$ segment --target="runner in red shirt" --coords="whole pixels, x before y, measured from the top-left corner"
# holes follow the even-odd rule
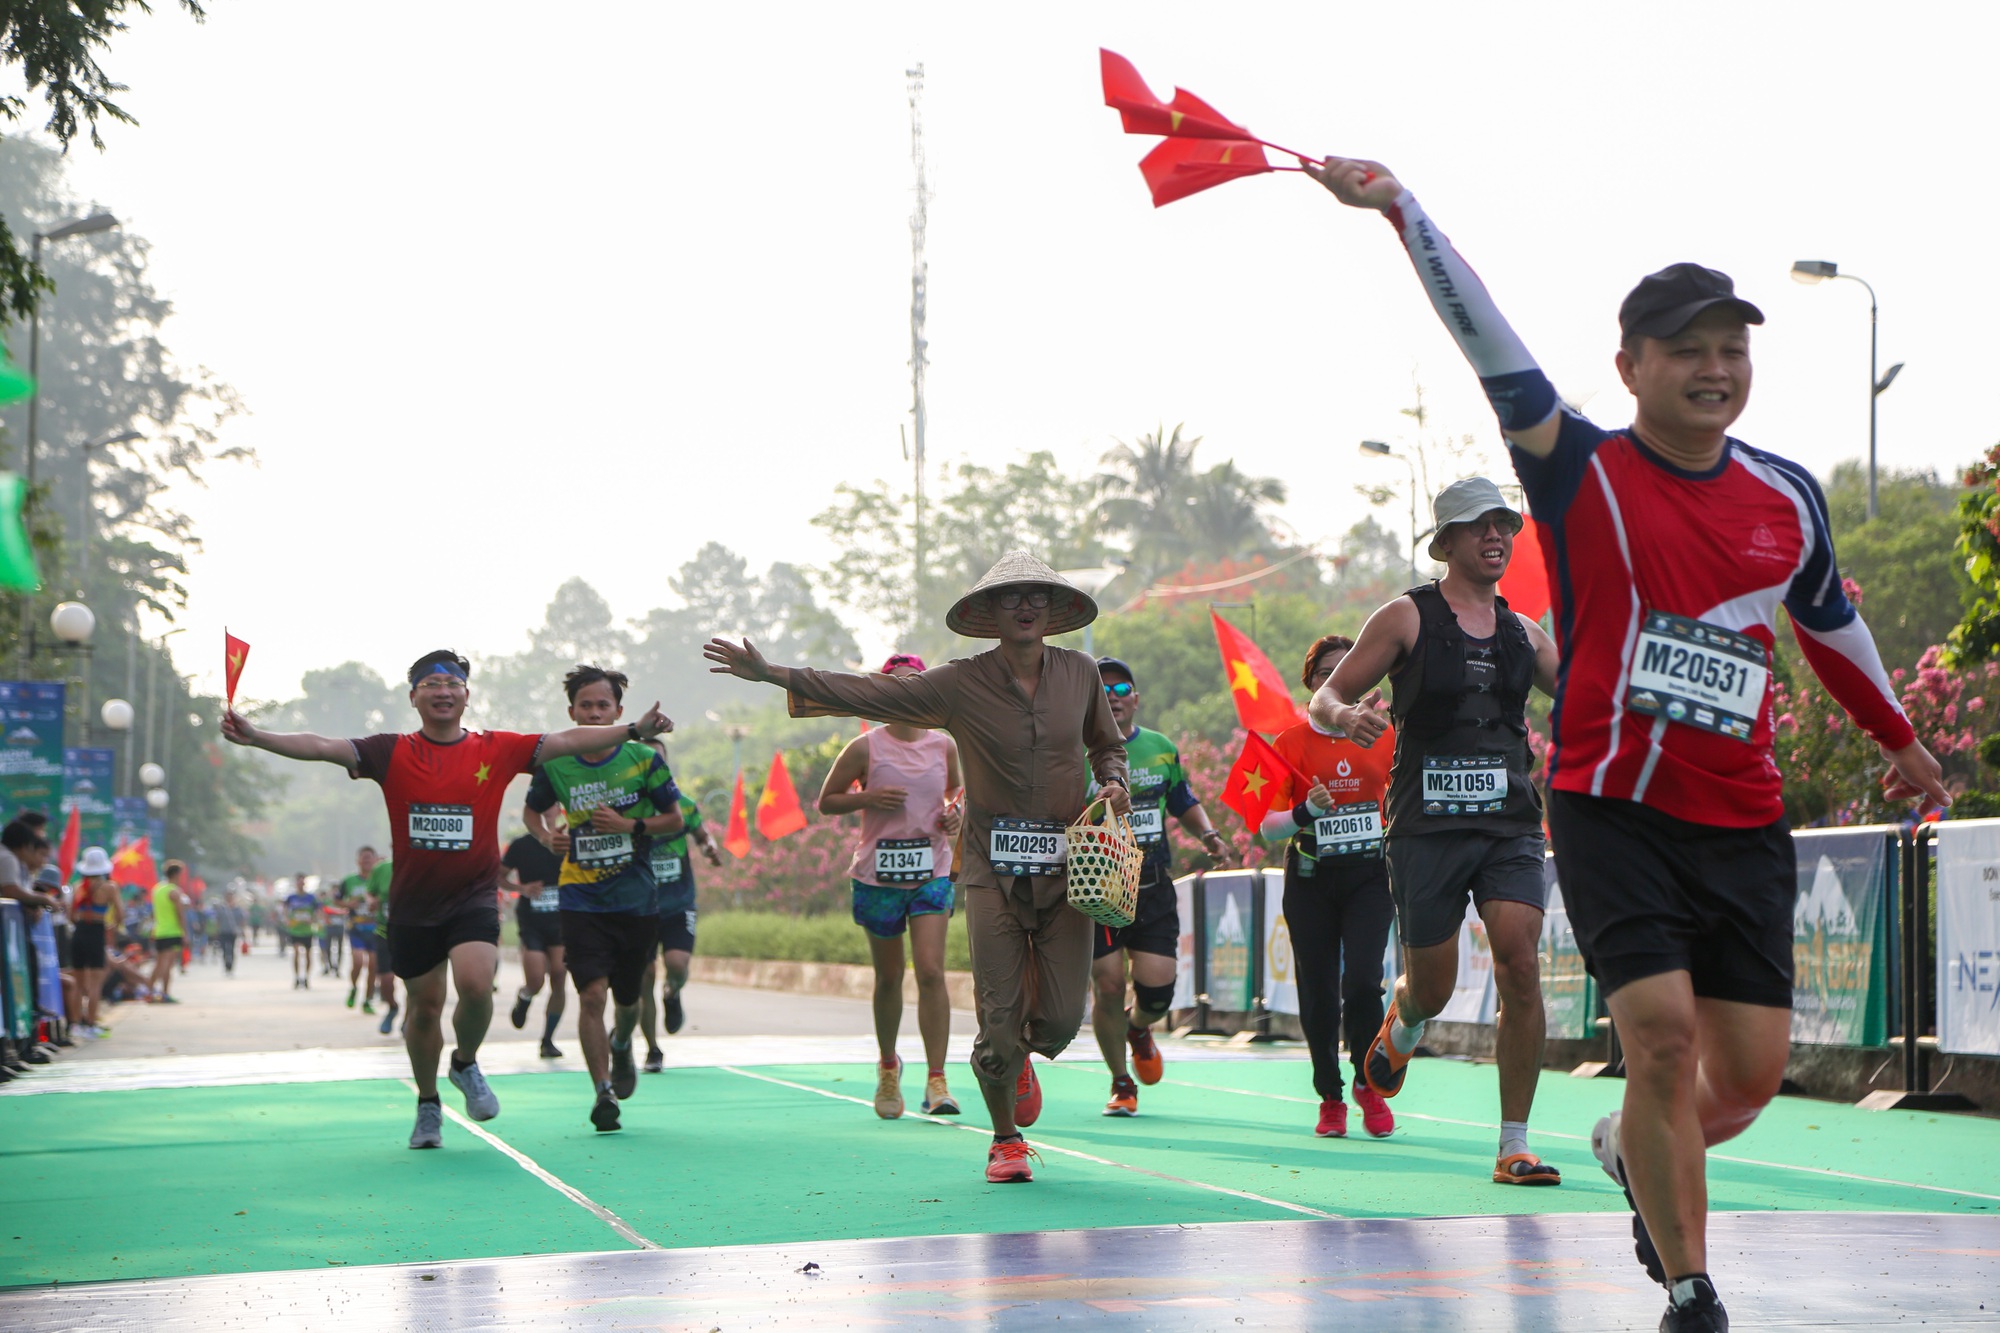
[[[1384,1018],[1383,967],[1394,912],[1384,854],[1384,795],[1389,783],[1394,742],[1393,727],[1370,749],[1307,719],[1277,735],[1272,746],[1311,785],[1287,791],[1258,830],[1265,841],[1285,840],[1283,907],[1297,978],[1300,1018],[1311,1057],[1314,1085],[1322,1100],[1315,1132],[1321,1137],[1346,1137],[1348,1111],[1337,1053],[1344,1030],[1354,1070],[1352,1090],[1368,1134],[1380,1138],[1393,1133],[1395,1121],[1386,1101],[1367,1084],[1362,1060]],[[1317,693],[1355,645],[1344,635],[1326,635],[1309,647],[1301,674],[1302,684]]]
[[[387,915],[391,966],[410,991],[404,1038],[420,1096],[411,1148],[441,1147],[442,1112],[436,1089],[448,961],[457,992],[450,1080],[463,1092],[469,1117],[484,1121],[498,1114],[499,1102],[475,1061],[490,1022],[499,937],[498,886],[501,859],[496,819],[510,781],[540,760],[603,750],[629,739],[645,740],[672,729],[656,704],[635,723],[621,726],[583,726],[545,735],[470,731],[461,724],[469,698],[469,663],[449,649],[420,657],[409,669],[410,700],[422,723],[413,733],[350,739],[262,731],[231,710],[222,721],[224,738],[293,759],[330,762],[382,785],[394,842]]]
[[[1780,601],[1814,673],[1884,751],[1886,795],[1949,802],[1937,761],[1915,737],[1885,676],[1871,636],[1842,591],[1821,491],[1806,469],[1726,435],[1745,407],[1752,380],[1748,328],[1764,318],[1719,271],[1679,263],[1644,278],[1622,303],[1617,371],[1638,404],[1632,427],[1606,432],[1567,410],[1473,272],[1406,189],[1379,163],[1333,158],[1308,168],[1343,204],[1383,212],[1397,230],[1438,313],[1483,382],[1536,519],[1547,527],[1561,669],[1552,717],[1549,823],[1571,925],[1625,1043],[1624,1108],[1598,1122],[1592,1148],[1633,1204],[1638,1258],[1671,1291],[1662,1333],[1726,1330],[1729,1322],[1707,1274],[1705,1148],[1742,1133],[1777,1092],[1789,1051],[1796,865],[1773,754],[1770,661]]]

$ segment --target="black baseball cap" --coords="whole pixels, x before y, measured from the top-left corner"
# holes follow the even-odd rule
[[[1131,667],[1124,661],[1115,657],[1106,656],[1098,658],[1096,664],[1100,672],[1107,670],[1119,672],[1136,685],[1136,676]]]
[[[1765,318],[1757,306],[1735,295],[1732,280],[1723,272],[1683,261],[1646,276],[1625,298],[1618,313],[1622,336],[1671,337],[1682,332],[1695,317],[1712,306],[1728,305],[1748,324],[1761,325]]]

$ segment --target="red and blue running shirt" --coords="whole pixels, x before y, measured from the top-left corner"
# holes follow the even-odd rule
[[[501,874],[497,816],[511,780],[533,766],[543,738],[538,734],[466,731],[450,745],[432,741],[420,731],[404,735],[380,734],[350,741],[358,758],[353,777],[376,781],[382,788],[391,828],[393,852],[387,919],[391,925],[427,926],[446,922],[483,893],[496,898]]]
[[[1726,827],[1758,827],[1782,817],[1781,776],[1773,757],[1772,689],[1768,682],[1747,741],[1635,711],[1626,705],[1642,624],[1658,611],[1734,630],[1771,650],[1781,601],[1813,671],[1868,735],[1892,749],[1914,740],[1866,626],[1842,591],[1822,491],[1804,467],[1731,439],[1718,466],[1698,474],[1676,468],[1645,447],[1630,430],[1612,433],[1564,410],[1555,447],[1548,459],[1511,449],[1532,513],[1547,529],[1547,553],[1561,664],[1552,718],[1549,782],[1557,790],[1637,801],[1689,822]]]

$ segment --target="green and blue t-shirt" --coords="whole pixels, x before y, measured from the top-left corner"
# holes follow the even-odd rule
[[[1142,883],[1152,883],[1168,878],[1173,860],[1166,827],[1168,817],[1177,818],[1199,804],[1188,783],[1186,771],[1174,743],[1162,733],[1141,727],[1125,739],[1133,831],[1143,851]]]
[[[659,897],[657,910],[663,916],[695,908],[695,883],[693,871],[691,834],[704,825],[699,805],[682,794],[679,804],[685,826],[684,833],[674,838],[653,840],[652,865]]]
[[[681,795],[664,761],[652,748],[637,742],[625,742],[599,761],[569,755],[547,761],[534,772],[526,802],[530,809],[544,812],[559,802],[564,807],[571,842],[558,885],[561,910],[650,914],[656,910],[656,891],[651,855],[654,838],[625,832],[603,833],[591,828],[592,811],[605,805],[627,820],[646,818],[677,809]]]

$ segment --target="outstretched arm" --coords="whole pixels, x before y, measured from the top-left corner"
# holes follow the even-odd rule
[[[221,727],[224,738],[235,744],[257,748],[295,760],[334,763],[354,773],[359,761],[352,743],[345,739],[330,738],[312,733],[278,733],[256,728],[232,708],[225,712]]]
[[[1440,318],[1479,377],[1509,442],[1534,456],[1547,457],[1555,448],[1558,426],[1556,391],[1497,309],[1479,277],[1429,219],[1415,199],[1382,164],[1367,160],[1332,157],[1304,167],[1345,205],[1382,212],[1395,227]]]
[[[596,752],[612,748],[633,738],[626,724],[619,723],[605,726],[582,726],[544,734],[537,756],[538,760]],[[661,711],[657,701],[631,726],[637,729],[639,740],[644,741],[672,731],[674,725]]]

